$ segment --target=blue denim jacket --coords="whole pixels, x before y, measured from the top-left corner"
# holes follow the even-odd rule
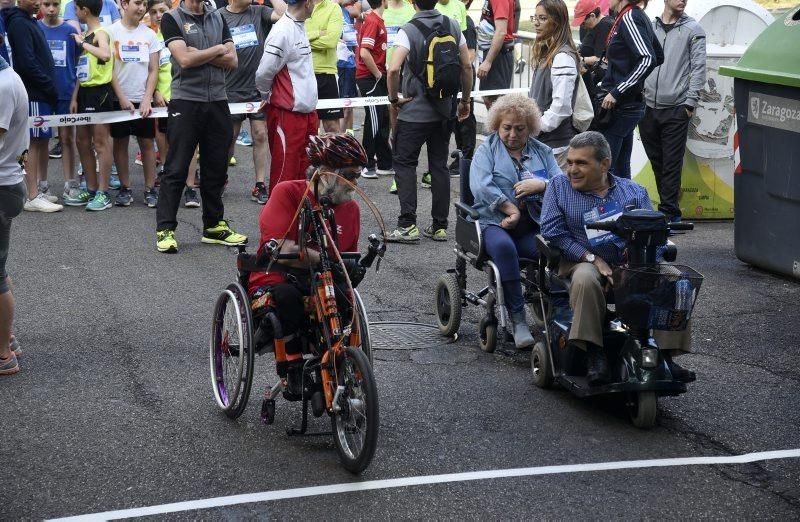
[[[496,132],[490,135],[476,150],[470,167],[470,188],[474,198],[473,208],[479,213],[482,227],[491,224],[498,225],[507,216],[496,208],[507,200],[519,206],[513,187],[520,180],[513,160]],[[533,138],[529,138],[522,155],[522,164],[531,173],[548,180],[562,173],[556,162],[551,148]],[[541,194],[534,197],[542,198]]]

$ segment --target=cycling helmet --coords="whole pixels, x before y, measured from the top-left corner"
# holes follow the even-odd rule
[[[306,152],[313,166],[317,167],[324,165],[335,169],[351,167],[364,167],[367,163],[366,153],[360,142],[353,136],[349,134],[335,134],[330,133],[320,136],[314,135],[310,136]]]

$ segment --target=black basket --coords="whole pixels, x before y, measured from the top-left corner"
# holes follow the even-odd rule
[[[648,329],[674,331],[685,330],[688,322],[704,277],[691,267],[685,265],[667,264],[616,267],[613,272],[614,292],[617,313],[621,320],[631,329]]]

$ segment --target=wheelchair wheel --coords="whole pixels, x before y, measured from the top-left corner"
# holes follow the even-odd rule
[[[371,340],[368,320],[363,302],[357,290],[354,290],[355,298],[355,306],[357,307],[357,311],[359,324],[359,334],[361,341],[361,349],[367,357],[371,365],[374,364],[373,353],[371,347]]]
[[[210,371],[213,391],[217,403],[229,418],[236,418],[241,415],[247,404],[253,379],[254,349],[252,342],[252,316],[246,291],[239,283],[233,283],[228,286],[217,299],[214,309],[210,345]]]
[[[550,358],[550,354],[548,349],[544,342],[538,341],[534,346],[531,355],[531,368],[534,384],[538,387],[547,389],[552,386],[554,379]]]
[[[455,277],[451,274],[443,274],[437,282],[435,291],[437,319],[437,323],[441,334],[450,337],[457,333],[459,328],[462,314],[462,304],[460,287]]]
[[[497,324],[493,317],[487,317],[482,318],[479,324],[479,337],[481,350],[487,353],[490,353],[494,352],[497,344]]]
[[[352,473],[357,474],[367,468],[373,458],[377,445],[379,422],[379,413],[377,389],[371,365],[363,352],[348,346],[336,363],[337,386],[343,387],[342,392],[337,392],[333,406],[332,427],[336,448],[343,466]]]

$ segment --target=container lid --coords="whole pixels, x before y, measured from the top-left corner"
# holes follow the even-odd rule
[[[769,26],[750,46],[736,65],[720,67],[720,73],[727,76],[772,84],[777,84],[800,88],[800,54],[797,50],[800,39],[800,6],[796,6]]]

